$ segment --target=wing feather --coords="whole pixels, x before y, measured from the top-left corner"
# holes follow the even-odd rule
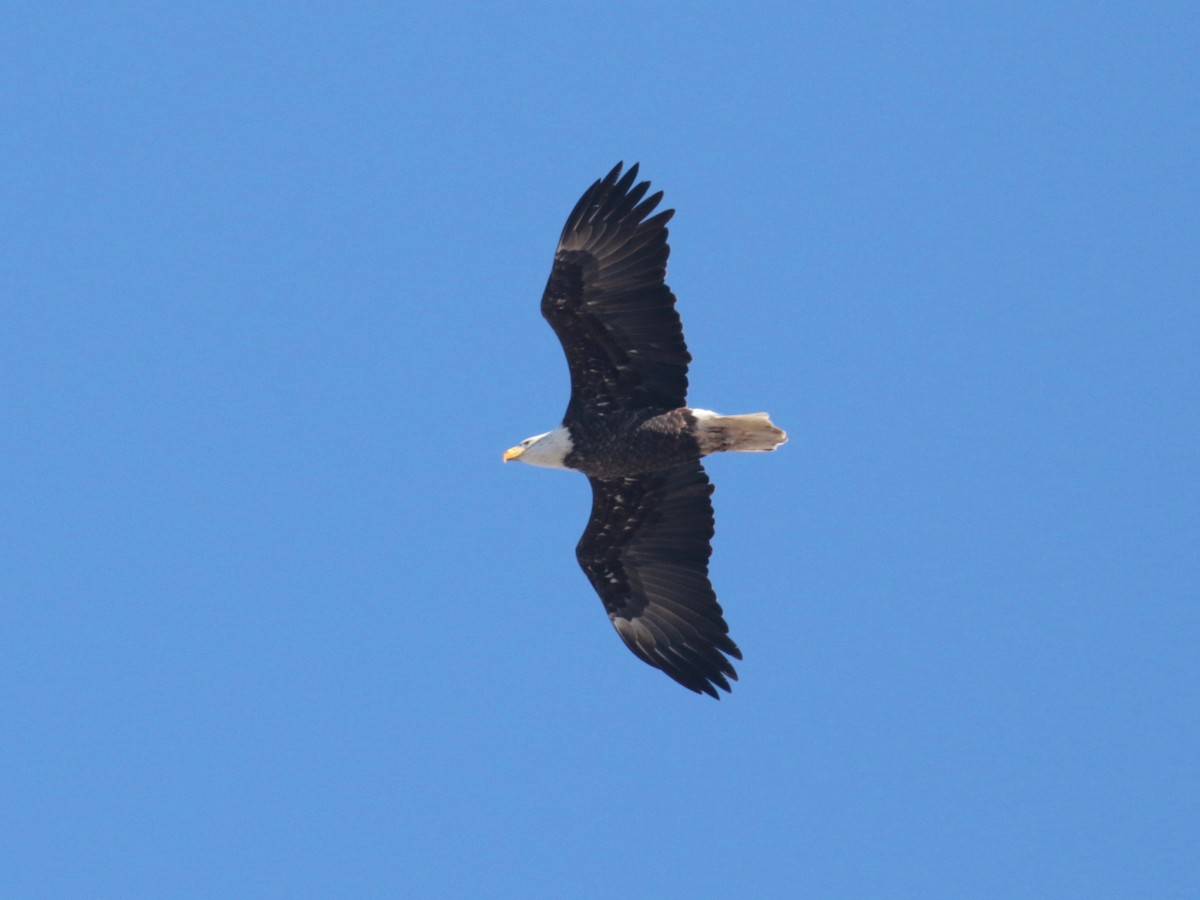
[[[578,561],[601,599],[616,630],[633,653],[689,689],[718,697],[717,687],[729,692],[729,679],[736,680],[736,673],[726,656],[741,660],[741,652],[728,635],[728,628],[707,574],[713,533],[712,486],[699,460],[670,469],[629,478],[590,479],[593,490],[592,515],[577,548]]]
[[[652,407],[673,408],[685,405],[687,386],[689,357],[673,295],[664,280],[669,252],[667,224],[674,210],[651,215],[663,197],[660,191],[646,198],[649,182],[635,183],[639,166],[633,165],[622,176],[620,163],[603,179],[597,181],[585,192],[568,217],[561,236],[540,309],[560,340],[570,369],[572,392],[566,420]]]

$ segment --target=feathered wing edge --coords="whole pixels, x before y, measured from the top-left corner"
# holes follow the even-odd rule
[[[674,296],[664,281],[669,250],[667,223],[675,211],[668,210],[651,215],[663,197],[660,191],[646,198],[649,182],[635,183],[638,171],[636,163],[621,177],[621,163],[585,192],[566,220],[540,308],[562,343],[572,377],[572,414],[603,415],[618,408],[642,406],[678,407],[686,402],[688,354]]]
[[[737,674],[726,656],[742,659],[741,651],[728,635],[728,628],[707,574],[715,520],[710,499],[713,489],[699,460],[675,468],[635,477],[606,480],[592,478],[593,506],[591,518],[577,548],[578,561],[602,600],[615,629],[632,652],[688,689],[720,699],[717,688],[728,691]]]

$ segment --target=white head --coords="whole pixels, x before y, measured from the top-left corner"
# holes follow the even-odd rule
[[[573,443],[568,430],[565,426],[560,426],[552,431],[526,439],[516,446],[506,451],[503,456],[504,461],[518,460],[531,465],[555,468],[567,468],[564,461],[573,449]]]

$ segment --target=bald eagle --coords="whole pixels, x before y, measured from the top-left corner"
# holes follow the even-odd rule
[[[571,211],[559,240],[540,310],[560,339],[570,371],[571,397],[561,425],[505,451],[502,457],[538,466],[579,470],[588,476],[594,494],[590,519],[576,549],[577,559],[600,598],[616,631],[634,654],[690,690],[720,699],[716,686],[728,692],[737,675],[727,656],[741,659],[707,575],[714,525],[710,483],[700,459],[723,451],[771,451],[787,440],[765,413],[726,416],[686,406],[688,354],[673,294],[664,282],[669,251],[667,224],[675,210],[651,215],[663,197],[661,191],[648,197],[649,182],[636,183],[638,165],[621,175],[621,164],[591,185]]]

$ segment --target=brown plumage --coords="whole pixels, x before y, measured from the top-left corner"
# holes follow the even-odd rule
[[[647,196],[649,182],[635,184],[638,168],[635,164],[622,177],[620,164],[587,190],[566,219],[540,309],[563,345],[571,377],[571,398],[561,426],[509,450],[504,457],[542,466],[575,469],[587,474],[593,490],[592,514],[576,549],[578,561],[600,597],[617,632],[635,655],[691,690],[717,697],[737,676],[728,658],[741,659],[707,575],[713,532],[712,487],[699,459],[712,452],[773,450],[787,438],[763,413],[726,417],[686,406],[688,354],[674,296],[664,281],[669,250],[667,224],[674,210],[653,214],[663,194]]]

